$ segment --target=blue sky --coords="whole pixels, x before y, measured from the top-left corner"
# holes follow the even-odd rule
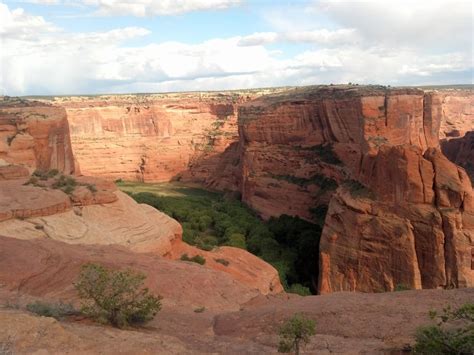
[[[21,1],[4,0],[0,5],[0,92],[7,95],[32,95],[217,90],[287,85],[344,83],[407,85],[462,84],[472,83],[473,66],[472,27],[472,5],[470,1],[418,0],[385,1],[381,0],[350,1],[332,0],[307,1],[197,0],[36,0]]]

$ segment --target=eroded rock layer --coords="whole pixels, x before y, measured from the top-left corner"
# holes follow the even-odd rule
[[[369,291],[392,290],[402,285],[412,288],[462,287],[474,285],[474,256],[473,194],[470,180],[466,172],[449,161],[440,151],[439,137],[448,137],[458,132],[463,135],[470,130],[474,120],[472,112],[473,99],[470,91],[426,92],[416,89],[393,89],[382,87],[349,87],[304,88],[268,96],[246,103],[240,108],[239,125],[241,141],[242,199],[266,218],[283,214],[295,215],[317,222],[323,206],[330,203],[321,241],[319,289],[322,293],[347,290]],[[452,160],[460,164],[470,159],[470,148],[464,147]]]
[[[113,96],[59,98],[53,102],[66,108],[71,131],[72,144],[76,161],[83,174],[113,179],[160,182],[175,179],[204,183],[208,186],[224,190],[235,190],[238,185],[238,158],[237,106],[270,90],[217,93],[186,93],[180,94]]]
[[[55,169],[68,174],[75,172],[69,132],[69,128],[66,113],[63,108],[35,101],[29,101],[4,97],[0,102],[0,180],[27,176],[29,172],[37,169],[44,170]]]

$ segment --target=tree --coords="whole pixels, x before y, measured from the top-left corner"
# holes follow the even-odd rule
[[[422,327],[417,329],[416,336],[415,353],[435,355],[440,354],[456,354],[463,355],[474,354],[474,303],[468,303],[453,311],[449,306],[443,310],[443,314],[439,315],[434,311],[430,311],[430,317],[434,320],[438,320],[436,325]]]
[[[82,305],[81,311],[85,314],[94,318],[99,321],[111,324],[119,328],[134,324],[144,323],[152,319],[161,308],[161,297],[150,294],[148,288],[142,287],[146,276],[142,273],[128,269],[123,271],[117,270],[110,270],[100,265],[91,263],[83,266],[77,282],[75,283],[75,287],[79,295],[84,301]]]
[[[293,351],[296,355],[300,355],[300,347],[310,342],[310,337],[315,334],[315,321],[307,318],[301,314],[296,314],[291,318],[286,321],[281,327],[279,331],[280,339],[278,351],[283,353],[287,353]]]

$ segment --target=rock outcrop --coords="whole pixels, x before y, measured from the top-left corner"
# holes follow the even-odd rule
[[[148,205],[136,203],[131,197],[117,190],[114,184],[97,178],[83,177],[76,177],[70,185],[74,187],[70,190],[57,186],[58,182],[68,179],[57,176],[36,180],[32,178],[28,180],[23,179],[0,181],[0,235],[12,238],[26,240],[53,240],[76,245],[120,246],[137,253],[150,253],[174,260],[179,259],[184,252],[191,256],[199,254],[206,257],[206,269],[222,272],[230,276],[237,282],[263,294],[279,293],[283,290],[276,270],[261,259],[243,250],[228,247],[209,252],[205,252],[182,242],[182,227],[177,221]],[[216,260],[224,260],[228,265],[217,262]]]
[[[23,177],[25,173],[19,173],[22,167],[30,172],[37,169],[42,170],[56,169],[67,174],[74,173],[74,165],[67,118],[65,109],[45,103],[34,101],[30,101],[5,97],[0,102],[0,179]],[[16,167],[7,167],[14,164]],[[12,174],[13,169],[17,172]],[[5,173],[8,169],[9,173]]]
[[[466,171],[470,177],[473,185],[474,185],[474,130],[466,133],[463,137],[447,139],[443,140],[441,143],[443,153],[453,162],[458,165],[463,167]]]

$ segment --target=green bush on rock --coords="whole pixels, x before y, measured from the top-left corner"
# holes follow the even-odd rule
[[[95,319],[100,322],[108,323],[121,328],[130,325],[146,323],[152,319],[161,308],[161,297],[150,294],[149,290],[143,286],[146,276],[142,273],[131,270],[111,270],[100,265],[91,263],[83,266],[78,279],[74,286],[83,301],[81,312]]]

